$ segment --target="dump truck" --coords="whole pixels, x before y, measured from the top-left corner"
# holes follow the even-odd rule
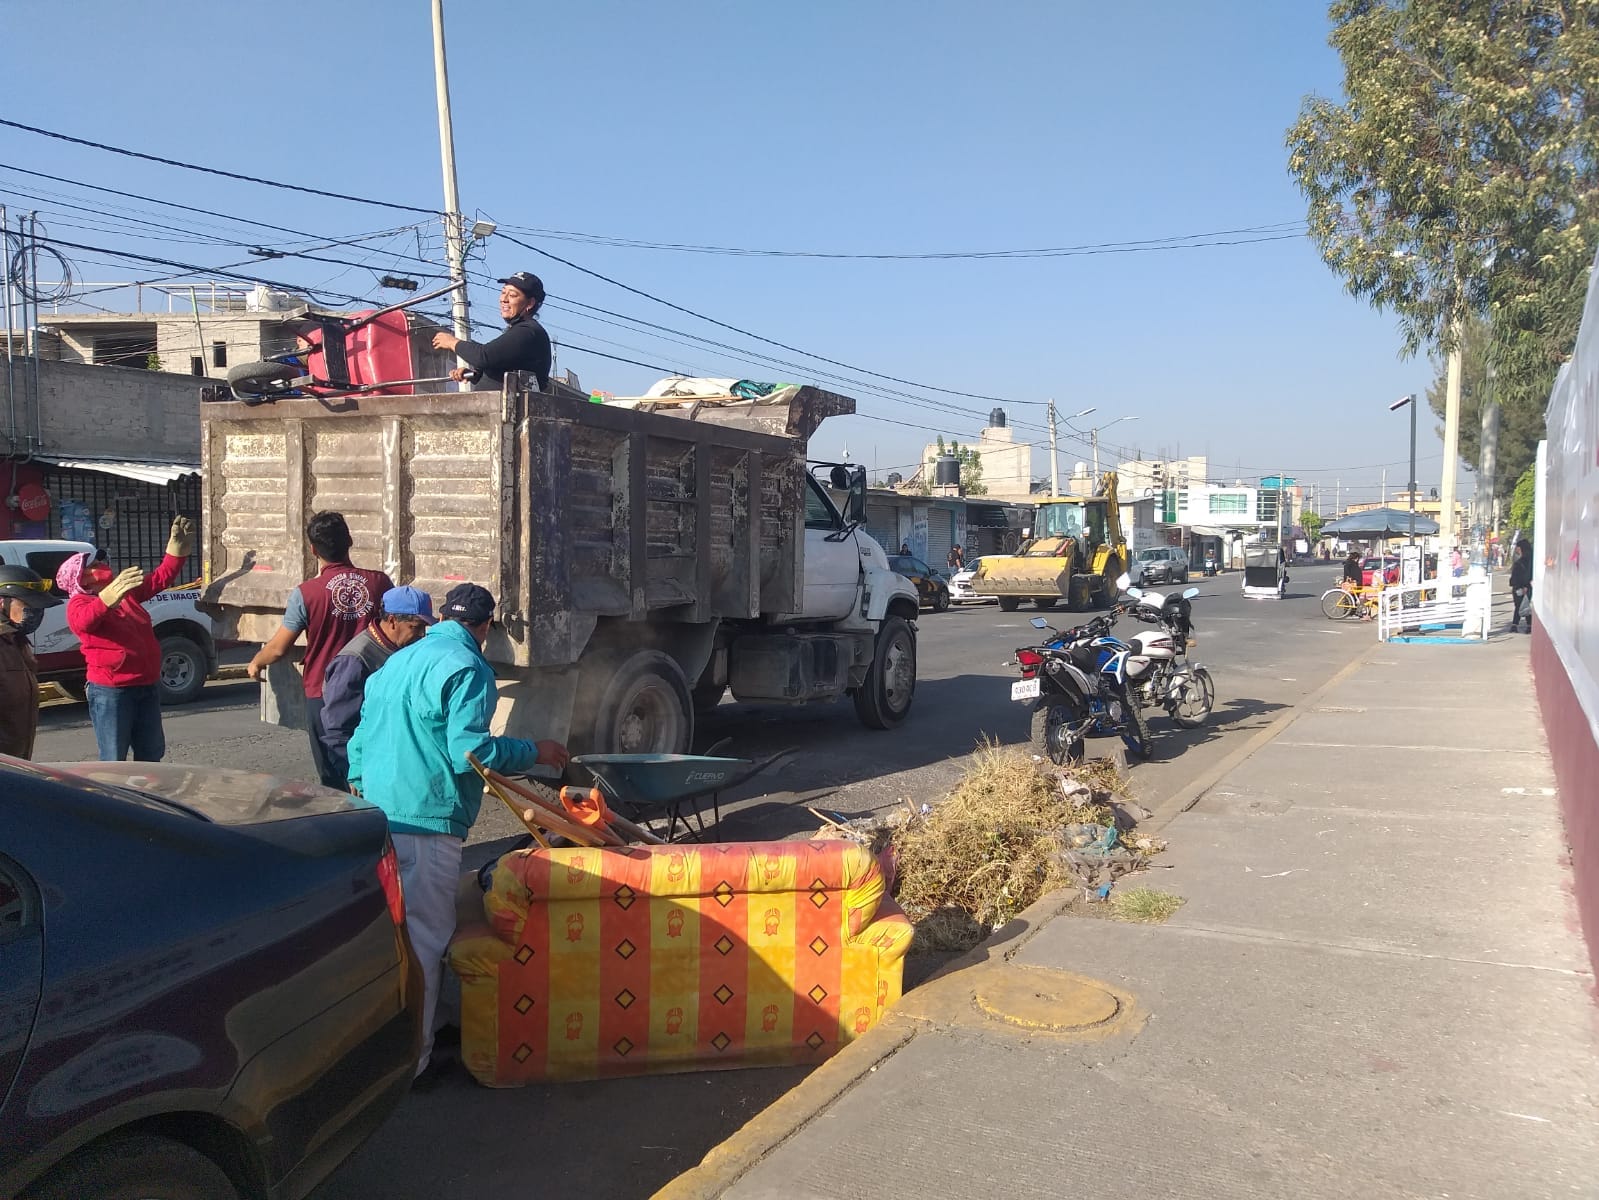
[[[351,559],[442,598],[453,585],[467,580],[487,586],[499,604],[485,650],[500,682],[495,731],[564,741],[577,753],[682,753],[691,747],[696,716],[731,692],[738,701],[793,705],[852,698],[859,719],[873,729],[894,728],[908,716],[915,688],[917,595],[864,530],[865,472],[850,464],[807,464],[805,443],[823,418],[855,411],[853,399],[810,386],[787,386],[763,396],[650,397],[599,402],[557,381],[542,393],[513,375],[501,391],[279,399],[245,404],[213,389],[201,405],[203,452],[202,602],[226,637],[260,643],[278,629],[289,591],[316,570],[303,534],[308,517],[324,508],[344,513],[355,540]],[[269,674],[262,714],[289,725],[302,701],[296,672]]]
[[[1088,609],[1108,606],[1115,593],[1114,581],[1127,569],[1128,557],[1119,517],[1116,472],[1106,472],[1095,496],[1063,496],[1038,499],[1031,534],[1015,555],[984,555],[971,585],[977,595],[997,597],[1000,609],[1014,612],[1024,600],[1030,600],[1040,609],[1050,609],[1064,601],[1069,609]]]

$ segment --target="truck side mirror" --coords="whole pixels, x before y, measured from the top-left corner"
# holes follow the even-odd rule
[[[866,518],[866,473],[864,468],[839,464],[832,467],[830,474],[830,484],[835,490],[848,492],[843,514],[847,525],[864,525]]]

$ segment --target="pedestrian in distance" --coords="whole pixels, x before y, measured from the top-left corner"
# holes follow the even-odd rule
[[[0,565],[0,753],[23,759],[32,758],[38,723],[38,687],[37,666],[29,638],[38,627],[46,609],[60,605],[61,601],[49,593],[47,583],[35,572],[21,565]]]
[[[349,558],[353,540],[343,514],[332,511],[316,512],[307,524],[306,537],[320,567],[316,576],[301,583],[290,593],[281,626],[251,659],[247,669],[250,679],[260,680],[267,667],[285,658],[303,631],[306,638],[302,683],[311,753],[319,781],[325,786],[344,790],[345,778],[328,756],[321,720],[325,672],[330,661],[369,623],[380,598],[395,586],[385,572],[353,566]]]
[[[74,553],[59,566],[55,583],[66,596],[67,627],[78,637],[87,668],[87,700],[101,761],[123,761],[131,753],[135,761],[160,762],[165,752],[159,685],[162,652],[144,602],[175,583],[195,545],[194,521],[181,516],[174,519],[161,564],[149,575],[135,565],[115,574],[102,555]]]
[[[947,557],[947,566],[953,571],[958,571],[964,568],[964,554],[961,546],[957,543],[949,551]]]
[[[898,553],[902,555],[909,555],[911,552],[908,542],[902,541],[902,543]]]
[[[339,786],[347,788],[348,744],[358,725],[367,681],[395,652],[418,641],[435,621],[430,595],[413,586],[398,586],[383,594],[377,617],[334,656],[325,670],[321,714],[322,740],[332,771],[345,781]]]
[[[1525,632],[1530,634],[1532,614],[1532,546],[1524,537],[1515,543],[1510,574],[1510,583],[1514,605],[1509,632],[1517,632],[1524,619],[1526,627]]]
[[[500,280],[499,312],[506,323],[505,332],[485,345],[441,331],[433,336],[434,349],[452,352],[467,365],[453,369],[449,376],[456,381],[473,381],[482,378],[500,386],[509,371],[531,372],[536,378],[541,392],[548,389],[552,355],[550,338],[535,316],[545,299],[544,285],[538,277],[528,272],[519,272]]]
[[[348,747],[350,788],[387,815],[402,879],[408,935],[424,975],[423,1040],[416,1073],[425,1088],[442,1076],[445,1065],[429,1071],[445,951],[454,933],[463,842],[481,807],[483,784],[467,757],[474,756],[486,767],[507,774],[524,773],[537,763],[563,770],[569,754],[561,743],[492,735],[489,729],[497,698],[493,669],[483,653],[496,605],[487,589],[469,582],[452,588],[443,602],[440,621],[368,679],[360,720]]]

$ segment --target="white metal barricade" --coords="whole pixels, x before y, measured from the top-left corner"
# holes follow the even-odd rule
[[[1387,641],[1403,633],[1436,631],[1445,627],[1459,627],[1458,636],[1486,640],[1491,606],[1491,583],[1478,567],[1466,577],[1424,581],[1418,584],[1389,585],[1378,596],[1378,638]]]

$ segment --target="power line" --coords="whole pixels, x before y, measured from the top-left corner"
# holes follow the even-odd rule
[[[1045,403],[1041,401],[1016,401],[997,396],[974,393],[932,385],[863,368],[760,335],[667,300],[571,261],[511,235],[501,233],[505,240],[560,263],[572,269],[684,314],[764,343],[854,372],[929,391],[998,403]]]
[[[127,157],[274,188],[389,209],[433,216],[445,215],[438,210],[289,183],[191,163],[86,139],[30,125],[0,117],[1,125],[53,139]]]
[[[1305,236],[1304,221],[1127,241],[1031,248],[969,251],[885,252],[849,252],[737,247],[708,244],[662,242],[577,231],[541,229],[535,227],[501,226],[502,231],[509,229],[543,237],[611,247],[714,255],[789,258],[884,261],[1023,259],[1140,252],[1249,244],[1293,239]]]

